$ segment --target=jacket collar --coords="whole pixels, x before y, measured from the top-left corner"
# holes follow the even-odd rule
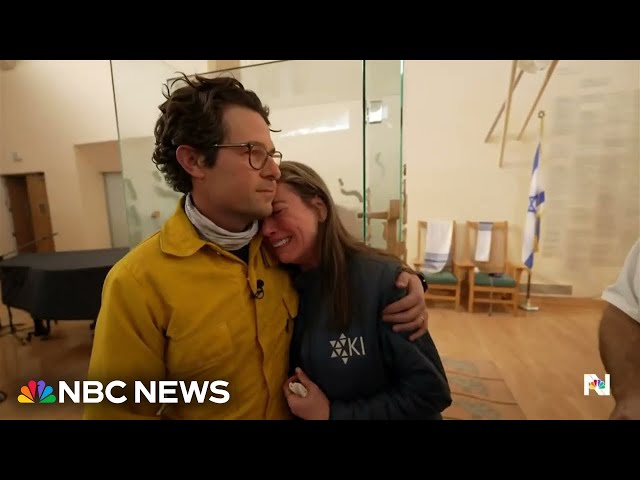
[[[204,246],[207,242],[200,238],[195,228],[191,223],[186,215],[184,208],[185,196],[183,196],[178,203],[173,215],[165,222],[160,231],[160,247],[163,252],[172,255],[183,257],[191,256]]]
[[[165,222],[160,231],[160,247],[162,252],[179,257],[190,257],[206,245],[229,256],[230,254],[217,245],[202,239],[186,215],[184,208],[186,196],[183,196],[180,200],[173,215]],[[263,238],[261,234],[257,234],[252,240],[250,244],[250,249],[251,255],[250,262],[252,262],[256,254],[262,255],[264,264],[269,267],[279,265],[277,258],[269,252],[267,248],[263,248],[262,240]]]

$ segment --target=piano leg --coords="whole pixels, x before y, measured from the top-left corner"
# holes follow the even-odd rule
[[[34,332],[34,336],[40,336],[47,335],[49,332],[49,321],[47,321],[47,325],[45,328],[43,320],[38,318],[34,318],[34,326],[35,330]]]
[[[13,322],[13,317],[11,309],[8,305],[6,307],[8,312],[9,320],[10,332],[22,345],[26,345],[26,340],[22,337],[18,335],[18,330]],[[0,400],[1,403],[4,400]],[[22,324],[18,324],[19,326]],[[4,392],[0,392],[0,394],[2,393]]]
[[[46,320],[47,324],[45,328],[44,322],[41,318],[33,317],[32,316],[34,324],[34,331],[28,333],[27,337],[27,341],[30,343],[32,336],[42,336],[44,340],[47,338],[50,332],[50,320]]]
[[[47,340],[49,337],[51,330],[50,326],[51,320],[46,320],[46,331],[42,336],[42,340]]]
[[[7,308],[9,317],[10,329],[11,333],[15,333],[16,329],[13,323],[13,319],[11,310],[9,306],[7,304]]]

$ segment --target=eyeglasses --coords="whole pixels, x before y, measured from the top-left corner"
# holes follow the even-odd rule
[[[268,157],[271,157],[278,166],[282,160],[282,153],[278,151],[268,152],[264,146],[252,143],[232,143],[228,144],[217,144],[213,147],[220,148],[236,148],[243,147],[248,149],[249,157],[249,163],[252,168],[256,170],[261,170],[266,164]]]

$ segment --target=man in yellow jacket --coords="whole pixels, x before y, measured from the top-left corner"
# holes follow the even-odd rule
[[[161,230],[131,250],[109,273],[103,288],[102,307],[97,321],[88,377],[106,387],[113,381],[110,399],[85,405],[85,419],[291,419],[282,386],[287,377],[292,324],[298,309],[298,299],[289,274],[263,246],[257,222],[271,213],[271,206],[280,172],[278,166],[282,156],[274,147],[270,134],[268,111],[257,96],[231,77],[185,79],[185,86],[166,96],[155,129],[156,145],[152,159],[169,184],[184,195],[172,216]],[[410,296],[391,306],[401,329],[424,331],[422,320],[425,316],[421,282],[406,273]]]

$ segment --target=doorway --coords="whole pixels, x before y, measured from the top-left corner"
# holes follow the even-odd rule
[[[55,252],[54,233],[53,235],[44,172],[26,174],[12,175],[4,175],[4,180],[8,195],[10,212],[13,224],[13,235],[15,239],[17,253]]]
[[[118,172],[105,172],[103,175],[105,188],[107,208],[111,238],[111,244],[113,248],[129,247],[129,235],[128,222],[126,212],[127,211],[125,197],[124,184],[122,174]]]

